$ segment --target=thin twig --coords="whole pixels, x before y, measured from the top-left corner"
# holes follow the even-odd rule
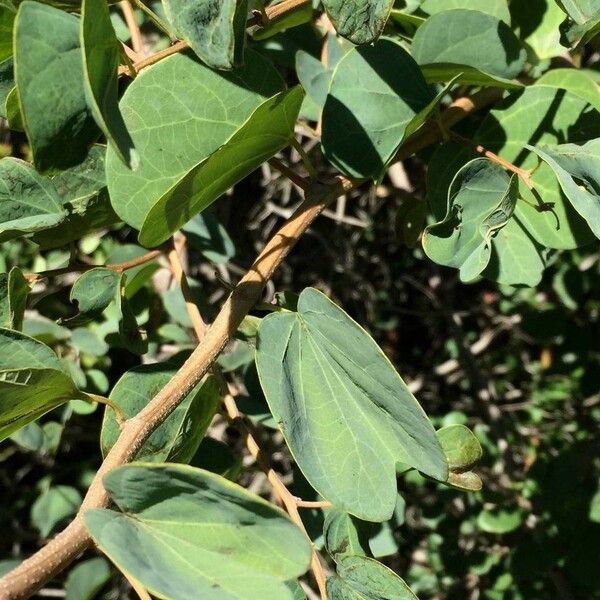
[[[119,4],[127,25],[129,31],[134,52],[142,56],[144,55],[144,45],[143,40],[133,7],[128,0],[122,0]]]

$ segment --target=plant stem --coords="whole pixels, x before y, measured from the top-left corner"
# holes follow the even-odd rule
[[[177,39],[176,36],[171,32],[167,26],[160,17],[141,0],[133,0],[136,6],[146,14],[155,24],[160,30],[168,36],[172,43],[178,40]]]
[[[135,13],[132,6],[128,0],[122,0],[119,4],[129,30],[133,49],[135,53],[144,56],[144,45],[142,35],[136,19]]]
[[[125,423],[126,417],[121,407],[115,402],[111,399],[106,397],[90,393],[85,394],[88,396],[90,402],[102,404],[111,407],[115,413],[117,421],[120,427]]]
[[[292,147],[297,151],[301,158],[305,168],[309,174],[309,175],[312,180],[318,180],[318,175],[317,171],[308,155],[299,141],[298,141],[295,136],[292,139]]]

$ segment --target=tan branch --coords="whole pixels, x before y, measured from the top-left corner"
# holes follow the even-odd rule
[[[142,56],[144,55],[144,44],[140,29],[138,25],[133,7],[128,0],[122,0],[119,4],[127,25],[131,38],[131,42],[135,53]]]

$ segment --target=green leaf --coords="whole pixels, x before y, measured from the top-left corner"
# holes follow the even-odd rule
[[[44,248],[51,248],[64,245],[68,242],[81,238],[91,232],[114,224],[119,220],[111,206],[106,189],[105,162],[106,146],[94,145],[85,160],[78,165],[63,171],[51,179],[52,183],[56,189],[67,212],[67,218],[59,225],[47,230],[36,233],[33,237],[34,241]]]
[[[190,462],[191,466],[203,469],[219,475],[227,479],[234,481],[237,479],[243,467],[242,462],[242,456],[236,453],[225,443],[214,439],[206,435],[202,440],[195,455]]]
[[[428,257],[437,263],[459,269],[461,282],[470,282],[476,279],[488,265],[492,254],[492,247],[496,244],[495,236],[511,217],[517,200],[518,189],[516,176],[510,177],[502,167],[485,158],[477,158],[466,164],[457,174],[449,187],[446,214],[442,221],[428,226],[423,233],[422,245]]]
[[[600,238],[600,139],[596,139],[580,146],[575,144],[564,144],[552,147],[544,146],[540,148],[528,147],[550,166],[556,175],[562,190],[578,213],[583,217],[596,237]]]
[[[356,44],[369,44],[375,42],[382,32],[394,3],[393,0],[323,0],[323,5],[338,34]]]
[[[0,6],[0,62],[6,61],[13,53],[13,28],[16,12],[12,6],[7,3]]]
[[[187,41],[192,49],[204,63],[211,67],[218,69],[231,69],[242,64],[243,58],[246,23],[248,9],[246,1],[228,0],[163,0],[163,4],[166,14],[179,36]]]
[[[420,9],[424,12],[430,15],[436,14],[440,12],[455,9],[468,9],[477,11],[488,14],[510,25],[511,18],[508,6],[507,0],[425,0],[420,4]]]
[[[8,95],[15,89],[14,79],[13,60],[12,58],[8,58],[0,63],[0,116],[7,119],[6,103]]]
[[[27,298],[30,288],[20,269],[14,267],[7,273],[0,273],[0,327],[16,330],[22,330],[23,320]]]
[[[48,180],[40,175],[27,163],[21,160],[12,157],[0,159],[0,241],[5,241],[26,234],[53,227],[65,219],[66,213],[54,188]]]
[[[379,178],[403,140],[416,128],[412,120],[424,117],[432,108],[433,97],[418,66],[408,53],[398,43],[385,38],[373,45],[353,49],[342,58],[335,69],[323,111],[323,130],[322,143],[324,153],[333,164],[349,176]]]
[[[217,600],[236,597],[242,600],[292,600],[293,595],[283,582],[301,576],[307,569],[310,561],[311,547],[306,537],[283,512],[259,497],[220,477],[202,470],[180,465],[155,465],[136,463],[112,470],[104,479],[104,485],[121,512],[99,509],[86,511],[85,523],[97,544],[121,570],[137,579],[152,594],[168,600],[205,597]]]
[[[314,10],[312,2],[297,3],[289,9],[273,17],[269,17],[269,21],[264,26],[258,27],[252,33],[253,40],[264,40],[288,29],[308,23],[312,20]]]
[[[79,38],[79,20],[74,16],[50,6],[27,0],[21,3],[15,22],[15,78],[18,89],[23,121],[31,147],[36,168],[42,172],[70,167],[80,162],[87,153],[88,147],[99,134],[86,103],[81,52]]]
[[[598,111],[600,111],[600,91],[597,84],[591,76],[584,71],[573,68],[560,68],[548,71],[537,80],[536,85],[545,85],[567,90],[585,100]]]
[[[519,528],[523,521],[523,515],[520,509],[506,509],[484,510],[477,516],[477,526],[483,531],[488,533],[501,534],[509,533]]]
[[[469,428],[463,425],[457,424],[444,427],[436,432],[438,438],[448,462],[450,471],[461,471],[468,470],[480,461],[482,454],[482,448],[477,438]]]
[[[52,349],[34,338],[19,332],[7,329],[0,328],[0,371],[8,370],[32,368],[48,368],[66,372],[65,368]]]
[[[539,0],[535,2],[528,0],[512,0],[510,4],[513,28],[519,35],[529,53],[533,52],[534,56],[530,58],[530,62],[541,61],[558,56],[564,53],[566,49],[561,45],[559,27],[564,18],[564,14],[554,0]]]
[[[78,563],[69,573],[65,584],[66,600],[92,600],[105,585],[109,580],[111,576],[111,571],[108,563],[104,558],[96,557]]]
[[[283,87],[283,82],[273,66],[249,49],[246,53],[246,65],[231,74],[213,71],[188,55],[180,54],[169,57],[143,71],[128,88],[121,102],[121,110],[136,147],[140,153],[141,167],[136,173],[127,169],[109,146],[106,167],[109,192],[114,209],[123,220],[137,229],[143,229],[140,239],[145,245],[161,243],[174,231],[211,203],[230,186],[255,168],[289,142],[301,98],[298,90],[293,90],[282,96],[275,96]]]
[[[194,387],[185,398],[169,416],[149,437],[136,454],[136,460],[151,462],[189,462],[197,450],[220,403],[220,394],[215,378],[209,377]],[[168,382],[174,375],[180,363],[170,361],[136,367],[126,372],[119,380],[109,396],[123,411],[126,417],[130,418],[139,413]],[[104,416],[101,435],[102,456],[106,456],[121,432],[113,408],[107,407]]]
[[[118,318],[118,332],[125,348],[133,354],[141,355],[146,353],[148,348],[147,333],[139,328],[135,315],[126,295],[126,276],[123,272],[120,276],[120,280],[115,292],[114,297]]]
[[[97,267],[84,272],[75,282],[71,288],[70,297],[70,302],[77,302],[79,315],[89,318],[97,315],[106,309],[109,304],[115,299],[115,296],[118,292],[121,279],[121,274],[113,270],[101,267]]]
[[[323,527],[323,534],[325,546],[328,552],[335,562],[339,562],[348,556],[365,556],[367,553],[365,540],[363,540],[356,523],[348,513],[336,509],[332,509],[327,512]]]
[[[39,529],[42,537],[47,537],[54,529],[59,524],[76,513],[81,503],[82,499],[80,493],[74,488],[69,486],[57,485],[49,488],[40,495],[32,506],[31,513],[31,519],[34,526]]]
[[[303,97],[302,89],[297,86],[290,90],[279,94],[261,104],[246,123],[219,149],[180,180],[177,186],[161,197],[150,210],[142,226],[139,238],[141,243],[147,246],[157,246],[168,238],[172,232],[189,220],[190,216],[202,211],[230,188],[291,142],[294,128]]]
[[[17,430],[51,410],[72,399],[85,399],[87,396],[78,390],[70,377],[61,371],[47,368],[36,368],[25,367],[16,369],[0,369],[0,442]]]
[[[114,148],[116,154],[134,171],[139,165],[139,157],[127,130],[118,106],[118,67],[120,63],[121,44],[117,39],[112,25],[106,0],[82,0],[81,10],[80,39],[86,101],[96,122]]]
[[[403,580],[390,569],[374,559],[360,556],[351,556],[343,559],[337,566],[337,574],[327,579],[327,591],[329,600],[418,600],[414,594]]]
[[[506,23],[493,16],[473,10],[456,9],[442,12],[433,15],[420,27],[415,35],[411,49],[413,57],[422,68],[427,78],[433,80],[447,80],[459,74],[462,82],[480,84],[491,84],[495,81],[502,85],[507,84],[521,72],[525,62],[526,54],[519,41]]]
[[[262,320],[258,333],[256,361],[262,387],[272,412],[300,469],[317,492],[340,508],[365,520],[384,521],[392,515],[396,501],[396,463],[405,463],[437,479],[446,480],[447,465],[431,424],[416,400],[372,338],[344,312],[319,291],[307,287],[299,297],[298,313],[272,313]]]
[[[571,45],[576,48],[585,44],[592,40],[600,31],[600,2],[597,0],[557,0],[569,17],[562,25],[561,30],[563,36],[562,40],[565,46]]]
[[[226,229],[212,214],[205,212],[196,216],[191,220],[182,228],[188,240],[189,244],[201,252],[205,258],[216,264],[221,264],[226,263],[235,256],[235,246]]]

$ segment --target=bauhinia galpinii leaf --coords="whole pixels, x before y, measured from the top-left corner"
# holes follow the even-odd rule
[[[355,44],[368,44],[376,41],[382,32],[394,3],[393,0],[324,0],[323,4],[337,32]]]
[[[86,101],[83,65],[79,34],[79,18],[51,6],[28,0],[20,4],[15,23],[15,71],[24,126],[32,149],[35,166],[41,173],[69,167],[80,162],[87,153],[88,146],[98,137],[98,130]]]
[[[4,439],[17,430],[49,411],[72,399],[89,399],[87,395],[79,391],[54,352],[46,345],[24,334],[6,329],[0,329],[0,441]]]
[[[246,21],[248,12],[247,1],[229,0],[163,0],[163,4],[166,14],[180,36],[187,41],[192,49],[202,61],[210,67],[218,69],[231,69],[243,63]]]
[[[256,362],[261,383],[271,410],[300,469],[317,492],[340,508],[365,520],[383,521],[391,518],[396,502],[396,466],[402,463],[442,481],[447,479],[447,464],[432,426],[418,403],[372,338],[342,310],[319,291],[308,287],[300,295],[297,312],[272,313],[263,319],[258,332]]]
[[[109,146],[107,156],[107,181],[112,205],[119,216],[127,223],[140,231],[139,241],[146,246],[158,245],[196,214],[208,206],[229,188],[291,142],[302,97],[300,87],[283,92],[284,84],[274,67],[258,54],[247,50],[245,66],[230,74],[213,71],[189,55],[179,54],[165,59],[143,71],[129,87],[121,102],[121,110],[136,147],[140,153],[141,167],[136,173],[128,169]],[[168,88],[163,85],[165,81],[171,82]]]
[[[104,485],[119,510],[98,509],[86,511],[85,522],[96,543],[122,571],[135,578],[152,594],[167,600],[194,598],[256,600],[293,600],[292,591],[283,583],[303,574],[309,566],[311,551],[309,540],[289,519],[285,513],[259,497],[219,476],[200,469],[181,465],[135,463],[112,470],[103,480]]]

